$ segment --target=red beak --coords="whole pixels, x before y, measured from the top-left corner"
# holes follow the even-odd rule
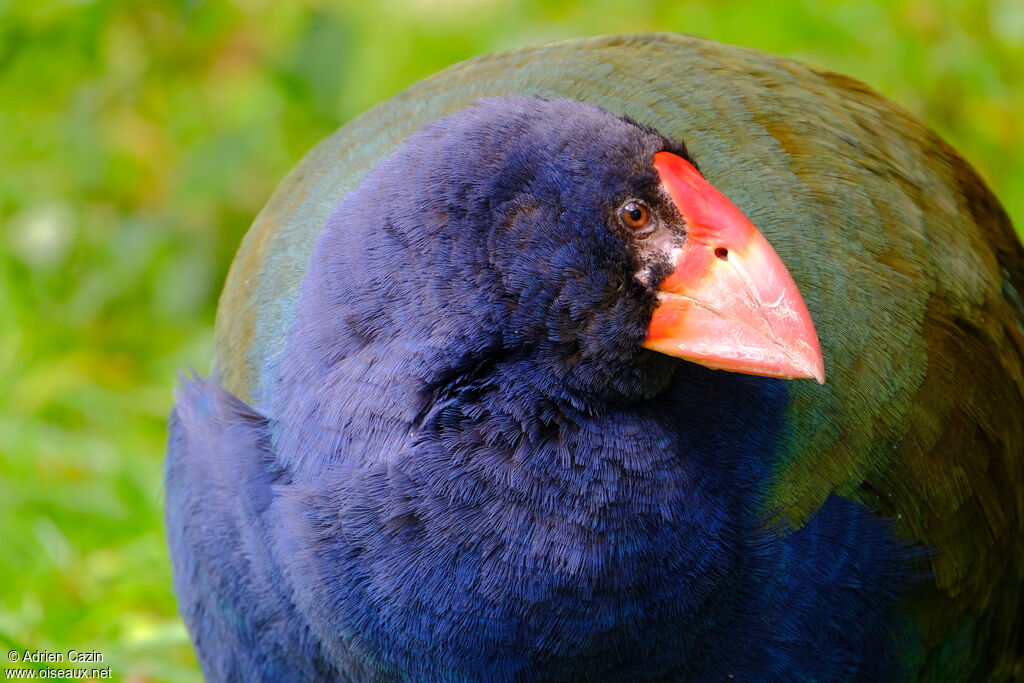
[[[652,317],[644,347],[717,369],[782,378],[813,378],[824,384],[824,361],[811,317],[792,277],[769,243],[739,209],[702,177],[692,165],[675,154],[660,151],[653,160],[664,187],[684,219],[689,237],[684,245],[674,251],[674,270],[659,286],[659,303]]]

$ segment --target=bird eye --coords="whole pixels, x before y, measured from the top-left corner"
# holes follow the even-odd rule
[[[645,203],[636,199],[631,199],[622,205],[619,210],[619,218],[623,225],[641,236],[653,232],[654,226],[654,222],[649,209]]]

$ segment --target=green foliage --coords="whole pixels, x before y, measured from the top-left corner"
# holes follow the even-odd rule
[[[331,5],[311,0],[275,4],[258,0],[153,2],[0,2],[0,277],[0,619],[0,642],[5,648],[102,651],[118,679],[194,681],[199,673],[175,611],[162,527],[161,463],[174,374],[191,363],[203,373],[209,368],[216,297],[235,247],[275,185],[307,149],[351,117],[442,67],[477,54],[573,36],[656,30],[680,31],[782,54],[861,78],[924,118],[976,165],[1002,198],[1018,226],[1024,224],[1023,108],[1024,6],[1017,0],[896,0],[888,3],[730,0],[697,2],[415,0]]]

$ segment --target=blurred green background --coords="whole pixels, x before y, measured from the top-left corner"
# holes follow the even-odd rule
[[[133,681],[191,681],[200,676],[183,627],[175,613],[161,520],[163,448],[175,372],[191,364],[205,373],[210,365],[215,302],[232,255],[244,232],[279,180],[313,144],[368,107],[449,64],[485,52],[576,36],[656,30],[685,32],[782,54],[860,78],[907,107],[942,133],[989,181],[1019,226],[1024,225],[1024,1],[895,0],[887,3],[786,0],[523,2],[508,0],[383,0],[341,4],[311,1],[58,2],[0,0],[0,555],[0,646],[4,649],[100,650],[117,678]]]

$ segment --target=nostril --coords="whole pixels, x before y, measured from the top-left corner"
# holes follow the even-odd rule
[[[715,248],[715,256],[722,260],[728,260],[728,256],[729,254],[728,249],[723,247]]]

